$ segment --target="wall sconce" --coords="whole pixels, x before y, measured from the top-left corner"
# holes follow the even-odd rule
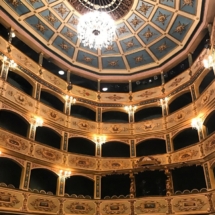
[[[14,68],[18,65],[13,61],[15,60],[10,60],[10,67]]]
[[[1,150],[0,152],[0,156],[2,154]]]
[[[65,179],[70,177],[71,175],[71,171],[67,171],[61,170],[59,172],[59,176],[65,178]]]
[[[43,124],[43,119],[39,117],[35,117],[34,120],[35,120],[34,123],[36,127],[42,126]]]
[[[95,135],[94,140],[96,143],[97,144],[101,145],[105,143],[106,141],[106,137],[104,136],[96,136]]]
[[[74,97],[67,95],[65,97],[67,103],[71,103],[72,105],[76,103],[76,99]]]
[[[7,56],[4,56],[3,58],[3,62],[7,61],[8,57],[7,59]]]
[[[137,107],[135,106],[130,105],[128,106],[123,107],[125,108],[125,110],[129,113],[127,114],[132,114],[136,111]]]
[[[159,105],[163,107],[161,108],[167,107],[169,99],[170,98],[166,97],[162,99],[160,99]]]
[[[194,118],[193,120],[192,118],[191,124],[192,128],[198,130],[199,132],[202,128],[203,122],[201,118]]]

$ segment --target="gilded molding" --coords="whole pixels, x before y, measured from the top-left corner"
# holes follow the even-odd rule
[[[4,192],[0,192],[0,207],[13,207],[20,202],[15,195],[10,194],[12,193]]]
[[[141,205],[136,206],[136,209],[143,213],[151,213],[160,212],[160,210],[167,207],[166,205],[159,203],[161,202],[153,201],[145,201],[142,203],[139,204]]]
[[[53,211],[54,208],[56,208],[56,206],[53,202],[53,201],[47,199],[39,198],[37,200],[36,198],[33,202],[29,203],[35,208],[33,209],[40,211],[49,212]]]
[[[128,208],[124,205],[126,204],[118,203],[109,203],[111,204],[106,204],[102,210],[107,214],[123,214]]]
[[[91,208],[89,204],[85,203],[76,202],[72,202],[71,204],[66,207],[72,214],[87,214],[94,209],[92,207]]]

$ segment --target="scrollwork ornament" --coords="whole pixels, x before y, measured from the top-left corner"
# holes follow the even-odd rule
[[[189,198],[191,199],[183,199],[178,201],[174,206],[174,207],[178,208],[179,211],[196,211],[201,209],[206,203],[201,199],[193,198]]]

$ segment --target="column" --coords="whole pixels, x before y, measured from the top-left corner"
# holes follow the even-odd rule
[[[135,198],[136,194],[135,178],[136,177],[132,174],[134,173],[130,173],[129,177],[131,181],[130,186],[130,198]]]
[[[94,199],[101,199],[101,176],[97,175],[95,175],[94,178]]]
[[[6,81],[8,73],[10,67],[10,63],[8,58],[5,56],[4,57],[2,62],[3,62],[1,69],[1,76],[4,81]]]
[[[166,149],[167,153],[169,153],[173,151],[173,145],[171,139],[171,135],[170,134],[166,134]]]
[[[136,146],[135,148],[136,144],[136,140],[134,139],[130,140],[129,139],[130,145],[130,157],[136,157]]]
[[[29,188],[30,177],[31,171],[31,167],[32,163],[28,161],[26,161],[25,164],[24,168],[22,170],[21,176],[19,189],[26,190],[30,189]]]
[[[67,132],[63,132],[63,139],[62,137],[63,140],[61,146],[61,150],[66,151],[68,151],[68,138],[69,134]]]
[[[167,116],[169,111],[168,104],[168,98],[166,97],[161,99],[160,100],[160,104],[162,108],[162,114],[163,116]]]
[[[166,196],[170,196],[174,193],[173,184],[171,171],[166,167],[165,168],[165,175],[167,176],[166,183]]]
[[[204,173],[207,189],[208,190],[210,190],[214,188],[215,186],[215,184],[213,176],[213,172],[209,167],[209,163],[207,162],[203,164]]]
[[[57,180],[57,184],[56,193],[57,196],[64,196],[65,192],[65,182],[66,178],[63,176],[59,176]]]

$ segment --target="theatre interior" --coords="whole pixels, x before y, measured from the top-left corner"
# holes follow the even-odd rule
[[[215,209],[215,0],[0,0],[0,215],[152,215],[215,215]]]

